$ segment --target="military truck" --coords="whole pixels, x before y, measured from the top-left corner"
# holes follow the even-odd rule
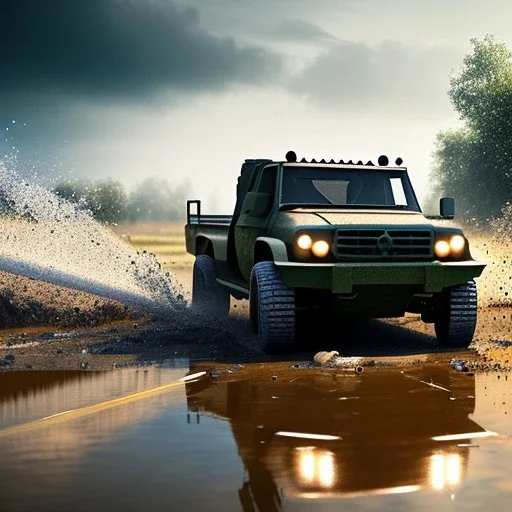
[[[296,154],[289,150],[284,161],[264,159],[245,160],[237,184],[237,198],[233,215],[204,215],[199,200],[187,201],[186,250],[196,257],[193,270],[192,306],[209,310],[219,317],[229,314],[231,296],[237,299],[249,299],[251,324],[263,349],[269,352],[293,347],[297,339],[297,319],[307,310],[329,311],[333,322],[338,322],[340,341],[343,335],[343,318],[372,318],[401,317],[407,312],[421,314],[422,321],[434,324],[438,342],[444,346],[467,347],[472,340],[477,320],[477,290],[474,278],[479,277],[485,266],[471,257],[469,243],[462,230],[425,217],[422,213],[407,172],[399,157],[393,167],[383,154],[375,165],[371,162],[297,160]],[[455,205],[453,198],[441,198],[439,219],[454,218]]]

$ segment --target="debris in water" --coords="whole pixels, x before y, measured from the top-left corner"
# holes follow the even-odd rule
[[[436,384],[432,382],[428,382],[421,380],[418,381],[433,388],[449,392],[451,393],[451,390]]]
[[[313,359],[315,364],[327,367],[334,367],[341,371],[360,373],[363,373],[363,367],[361,366],[362,358],[356,357],[340,357],[339,352],[335,351],[326,352],[326,350],[316,353]]]
[[[465,361],[461,360],[452,359],[450,363],[451,367],[455,370],[462,372],[468,372],[469,370],[467,365]]]
[[[324,351],[320,351],[314,355],[313,361],[318,364],[320,365],[324,365],[332,361],[335,357],[339,356],[339,352],[335,351],[329,351],[331,352]]]
[[[184,382],[189,382],[192,380],[197,379],[205,375],[206,375],[206,371],[202,371],[180,378],[179,381]]]

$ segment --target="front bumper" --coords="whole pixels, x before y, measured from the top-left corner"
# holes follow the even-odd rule
[[[472,279],[481,275],[486,264],[471,260],[459,262],[437,262],[371,263],[313,263],[279,262],[275,263],[285,284],[292,288],[302,288],[330,290],[337,294],[349,294],[353,292],[353,287],[360,285],[423,285],[425,294],[439,292],[444,288],[463,284]]]

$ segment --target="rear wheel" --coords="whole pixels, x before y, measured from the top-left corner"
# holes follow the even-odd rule
[[[229,315],[230,305],[230,295],[227,290],[220,285],[216,280],[215,262],[212,257],[205,255],[197,255],[193,269],[193,279],[192,302],[192,307],[212,312],[223,317]]]
[[[477,318],[477,291],[475,282],[472,280],[466,284],[448,289],[443,292],[435,314],[435,330],[439,344],[444,346],[453,347],[468,347],[472,340],[475,331]]]
[[[289,288],[281,279],[274,263],[269,261],[265,261],[255,264],[251,273],[250,290],[250,316],[253,329],[258,335],[260,344],[265,352],[277,352],[289,350],[295,346],[295,295],[294,290]]]

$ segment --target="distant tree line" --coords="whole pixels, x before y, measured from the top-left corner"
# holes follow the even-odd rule
[[[184,182],[173,188],[167,180],[154,177],[150,177],[141,182],[129,194],[121,182],[109,178],[89,181],[67,181],[58,183],[53,190],[60,197],[76,204],[79,208],[87,210],[99,221],[109,223],[144,221],[179,221],[184,219],[186,212],[186,200],[190,198],[191,190],[188,182]]]
[[[480,39],[472,39],[472,52],[465,57],[461,68],[451,79],[449,97],[463,124],[459,128],[438,133],[433,168],[431,175],[433,196],[446,195],[455,196],[460,213],[481,220],[499,216],[510,209],[512,198],[512,51],[504,44],[496,41],[492,35]]]

